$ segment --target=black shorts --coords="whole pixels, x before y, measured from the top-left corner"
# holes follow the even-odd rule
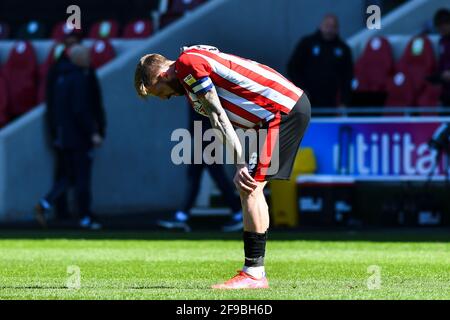
[[[301,97],[290,112],[289,114],[280,113],[272,120],[261,126],[258,131],[259,133],[255,141],[257,145],[250,143],[252,149],[246,148],[246,158],[248,165],[249,172],[256,181],[281,180],[289,180],[291,175],[294,163],[302,140],[310,121],[311,115],[311,106],[308,98],[304,92]]]

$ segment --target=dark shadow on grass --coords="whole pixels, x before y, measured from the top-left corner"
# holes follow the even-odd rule
[[[179,289],[179,287],[173,286],[156,285],[154,286],[135,286],[128,289],[135,290],[145,290],[149,289],[153,290],[154,289]]]
[[[450,242],[450,228],[428,228],[376,229],[361,229],[352,231],[347,229],[322,229],[307,228],[294,230],[273,230],[269,232],[269,241],[273,240],[280,241],[308,240],[313,241],[362,241],[385,242]],[[190,233],[172,232],[148,231],[139,230],[135,231],[130,230],[114,231],[95,231],[63,230],[59,229],[38,231],[34,230],[13,230],[9,229],[3,230],[0,229],[0,240],[18,240],[22,239],[27,240],[50,239],[70,239],[77,240],[81,239],[92,240],[190,240],[194,241],[199,240],[214,240],[225,241],[236,240],[240,241],[242,237],[241,233],[203,232],[194,232]]]
[[[37,289],[41,290],[50,289],[61,289],[72,290],[64,286],[42,286],[38,285],[22,286],[17,286],[11,285],[13,286],[0,286],[0,290],[3,289],[16,289],[20,290],[27,289]]]

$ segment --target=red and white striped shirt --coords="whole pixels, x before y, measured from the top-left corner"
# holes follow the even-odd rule
[[[273,119],[281,112],[288,114],[304,92],[273,69],[260,63],[233,55],[220,52],[217,48],[208,46],[185,47],[176,62],[176,73],[188,94],[188,98],[196,111],[204,115],[207,115],[196,95],[209,91],[214,85],[216,89],[222,105],[233,125],[244,128],[251,128],[258,124],[264,123]]]

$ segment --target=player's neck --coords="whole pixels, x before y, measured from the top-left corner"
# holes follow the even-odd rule
[[[174,60],[169,66],[167,70],[168,71],[166,71],[170,78],[174,78],[176,77],[176,73],[175,62]]]

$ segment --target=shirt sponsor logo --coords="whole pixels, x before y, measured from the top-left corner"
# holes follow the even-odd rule
[[[197,81],[190,73],[188,76],[184,78],[184,82],[188,84],[190,86],[191,86]]]

